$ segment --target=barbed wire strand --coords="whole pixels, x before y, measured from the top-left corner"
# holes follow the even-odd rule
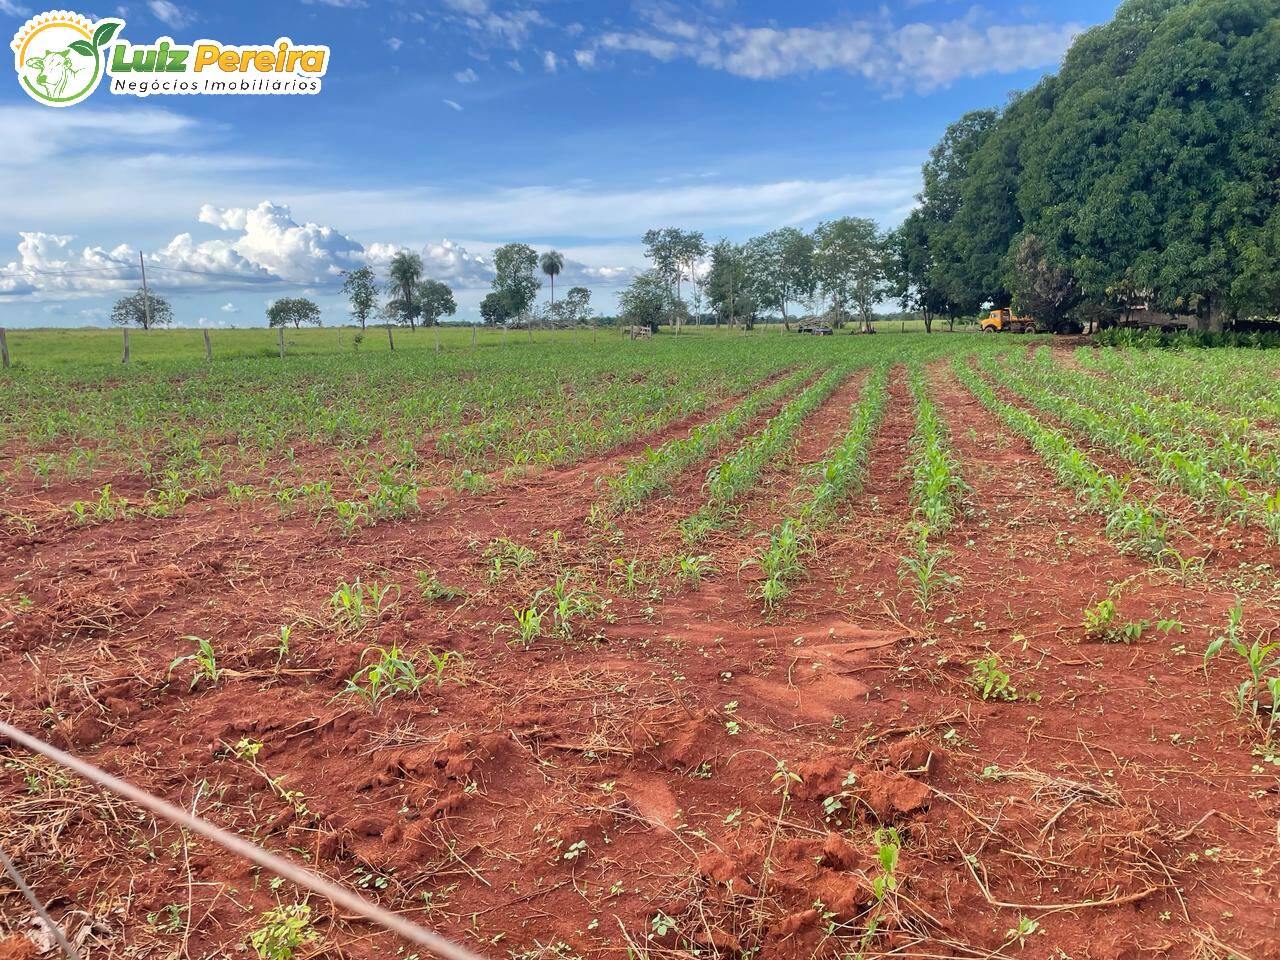
[[[148,810],[155,815],[187,829],[326,899],[345,910],[363,917],[430,951],[445,960],[485,960],[482,955],[412,922],[317,874],[230,833],[39,739],[0,720],[0,734],[27,749],[72,770],[87,780]]]
[[[54,920],[26,882],[16,865],[8,856],[2,847],[0,847],[0,863],[44,924],[54,937],[58,945],[69,960],[81,960],[80,954],[65,937],[60,927]]]

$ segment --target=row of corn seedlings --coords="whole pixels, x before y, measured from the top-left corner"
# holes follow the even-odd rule
[[[806,571],[804,556],[812,552],[815,536],[838,517],[838,503],[851,492],[859,491],[864,481],[872,443],[883,417],[888,395],[889,364],[883,362],[870,373],[859,400],[855,403],[850,428],[792,495],[793,513],[778,523],[769,534],[769,540],[749,562],[759,566],[764,577],[756,593],[766,612],[773,611],[790,592],[790,582],[803,577]]]
[[[1061,483],[1075,491],[1078,498],[1085,506],[1105,519],[1107,535],[1118,542],[1123,550],[1135,553],[1155,562],[1166,562],[1172,551],[1168,544],[1168,522],[1157,509],[1130,498],[1127,480],[1122,480],[1100,468],[1064,433],[1047,425],[1022,409],[999,398],[990,384],[971,367],[966,357],[957,357],[953,362],[953,372],[978,400],[1010,429],[1028,442]]]
[[[947,555],[946,548],[932,543],[931,536],[944,533],[951,527],[967,487],[959,472],[959,466],[951,450],[948,431],[928,394],[923,367],[917,366],[911,370],[909,385],[915,406],[915,430],[910,442],[911,451],[907,465],[912,477],[911,499],[914,515],[911,531],[911,551],[900,557],[899,570],[900,581],[911,584],[921,611],[927,613],[938,590],[955,579],[943,570],[942,563]]]
[[[609,481],[612,489],[611,506],[615,509],[632,509],[669,486],[670,482],[687,468],[703,460],[721,445],[741,435],[759,414],[802,383],[811,375],[807,369],[786,377],[774,384],[758,391],[726,413],[693,429],[686,437],[669,440],[656,448],[648,448],[639,456],[630,460],[621,474]]]
[[[1017,395],[1088,437],[1090,441],[1112,450],[1131,463],[1151,469],[1155,480],[1164,485],[1181,487],[1199,504],[1212,508],[1220,515],[1245,527],[1256,521],[1280,543],[1280,489],[1257,493],[1238,480],[1213,468],[1187,441],[1187,431],[1166,427],[1159,430],[1131,406],[1119,405],[1111,412],[1103,411],[1063,395],[1057,379],[1047,377],[1042,370],[1030,364],[999,365],[989,358],[984,367]]]
[[[1200,459],[1208,466],[1229,475],[1256,479],[1273,486],[1280,484],[1280,438],[1268,434],[1248,418],[1226,416],[1214,410],[1152,394],[1142,388],[1140,371],[1110,377],[1105,383],[1095,377],[1059,369],[1046,347],[1036,351],[1033,365],[1018,364],[1018,369],[1033,371],[1041,383],[1051,385],[1086,406],[1098,408],[1104,396],[1107,408],[1123,410],[1137,428]]]
[[[681,535],[689,542],[695,543],[704,539],[719,522],[727,509],[744,493],[753,486],[766,466],[777,463],[795,445],[799,425],[836,390],[849,373],[848,365],[840,365],[828,371],[786,406],[730,455],[709,470],[703,488],[707,496],[701,508],[681,523]]]

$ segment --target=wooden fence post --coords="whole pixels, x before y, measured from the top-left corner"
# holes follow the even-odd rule
[[[0,362],[5,369],[10,368],[10,358],[5,329],[0,326]]]
[[[395,348],[391,325],[389,323],[386,328],[391,352],[394,352]]]
[[[473,322],[471,330],[471,345],[474,350],[477,346],[477,325]],[[0,338],[2,338],[2,331],[0,331]]]
[[[129,330],[126,326],[123,330],[123,348],[122,363],[127,364],[130,362]]]
[[[205,351],[205,357],[206,361],[212,361],[212,352],[210,332],[207,329],[203,331],[203,336]]]
[[[278,336],[279,356],[284,359],[285,356],[285,334],[284,327],[282,326],[277,328]]]

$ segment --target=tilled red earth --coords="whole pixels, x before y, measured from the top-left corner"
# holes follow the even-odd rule
[[[0,669],[5,679],[0,715],[202,816],[315,868],[489,956],[1036,957],[1280,957],[1277,770],[1231,701],[1240,678],[1224,660],[1203,670],[1201,654],[1239,595],[1252,631],[1276,629],[1276,553],[1252,533],[1207,554],[1204,572],[1183,578],[1124,555],[1033,455],[940,366],[929,382],[971,492],[945,543],[949,583],[925,613],[899,574],[911,513],[907,460],[914,419],[904,371],[898,367],[864,490],[850,496],[842,521],[820,535],[809,573],[779,614],[762,616],[750,559],[810,466],[842,435],[864,378],[856,373],[805,423],[791,457],[771,467],[739,513],[700,546],[683,546],[675,525],[698,508],[704,464],[676,479],[669,495],[609,522],[592,513],[628,451],[467,498],[440,490],[417,517],[340,536],[309,518],[213,500],[189,504],[176,519],[48,528],[8,542],[0,556]],[[0,748],[0,842],[92,957],[238,957],[268,908],[304,897],[221,850],[146,817],[15,749]],[[342,693],[370,645],[461,654],[419,692],[370,705]],[[568,571],[578,588],[611,602],[562,637],[548,629],[526,649],[516,642],[513,613]],[[312,898],[310,921],[318,935],[297,956],[409,956],[396,938]],[[329,601],[339,583],[359,578],[398,585],[380,615],[350,630],[335,625]],[[1082,613],[1113,589],[1123,620],[1180,621],[1169,633],[1151,627],[1131,644],[1087,640]],[[0,885],[0,958],[33,956],[24,901]],[[993,655],[1008,674],[1017,699],[984,701],[973,692],[970,661]],[[503,536],[535,550],[535,558],[493,579],[490,542]],[[223,674],[191,687],[193,641],[210,640]],[[416,574],[427,570],[464,596],[424,600]],[[702,555],[700,584],[669,569],[682,552]],[[1165,504],[1195,531],[1206,523],[1175,497]],[[880,848],[898,843],[901,851],[889,884]]]

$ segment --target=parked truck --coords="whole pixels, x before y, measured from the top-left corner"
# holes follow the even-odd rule
[[[1017,333],[1027,333],[1035,331],[1035,318],[1015,315],[1012,310],[1008,308],[992,309],[988,316],[982,319],[980,324],[982,332],[998,332],[1011,331]]]

